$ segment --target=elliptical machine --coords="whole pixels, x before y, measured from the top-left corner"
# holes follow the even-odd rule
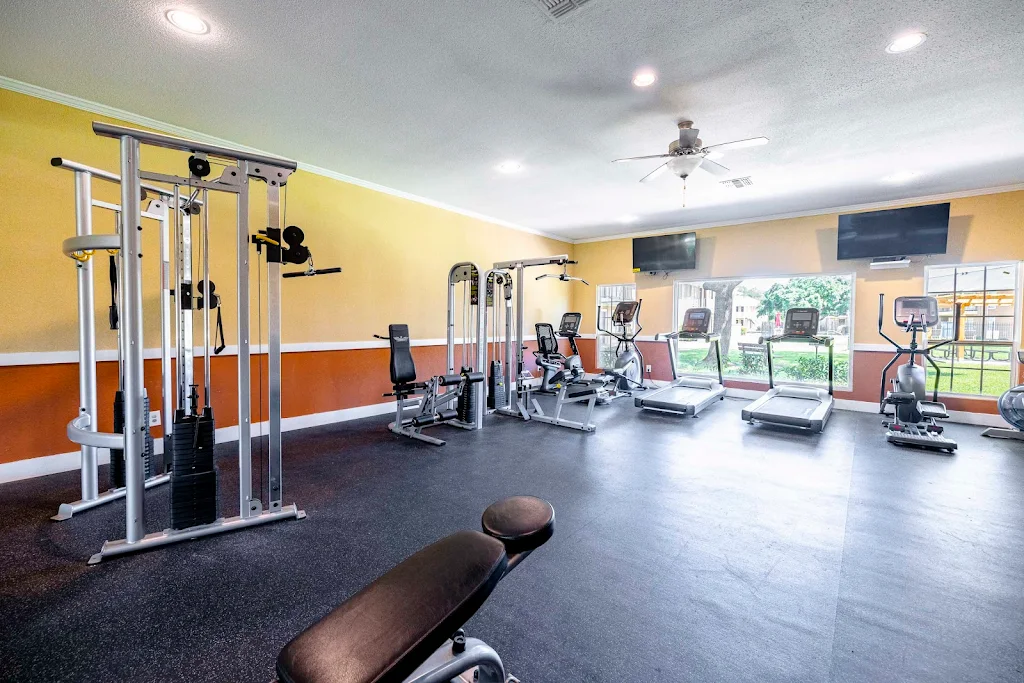
[[[618,302],[612,316],[612,323],[619,331],[610,331],[603,328],[599,317],[598,330],[618,340],[616,350],[616,359],[612,368],[602,369],[601,380],[607,380],[609,391],[609,398],[617,398],[623,396],[631,396],[633,391],[647,389],[643,382],[644,359],[635,342],[636,338],[643,329],[639,320],[639,316],[642,300]],[[635,321],[638,328],[631,335],[627,329]]]
[[[878,333],[896,348],[897,353],[882,370],[879,413],[886,416],[886,406],[893,405],[892,420],[881,423],[888,429],[886,438],[891,444],[916,446],[953,453],[957,446],[955,441],[942,435],[943,429],[934,420],[949,418],[944,404],[937,400],[941,371],[930,355],[933,350],[959,340],[960,308],[955,309],[953,338],[920,348],[917,338],[939,323],[938,303],[936,297],[926,296],[897,297],[894,303],[894,321],[900,329],[911,334],[910,347],[901,346],[883,332],[884,294],[879,295]],[[914,363],[917,355],[927,360],[936,373],[931,402],[927,400],[926,370],[922,363]],[[904,354],[909,354],[909,361],[897,368],[896,377],[892,379],[892,391],[886,393],[886,376],[892,365]]]

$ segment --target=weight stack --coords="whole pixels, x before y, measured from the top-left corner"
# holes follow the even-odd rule
[[[475,413],[475,408],[480,398],[480,383],[467,383],[463,384],[462,391],[457,400],[458,419],[462,422],[469,423],[473,421]],[[463,367],[461,371],[463,375],[472,372],[472,368],[467,367]]]
[[[111,488],[120,488],[125,486],[125,473],[124,454],[122,449],[110,449],[110,484]],[[118,390],[115,393],[113,418],[114,422],[113,431],[120,434],[124,434],[124,398],[123,391]]]
[[[213,522],[218,516],[217,479],[213,461],[215,423],[211,417],[179,416],[174,425],[171,437],[172,452],[170,485],[171,495],[171,529],[183,529]]]
[[[490,374],[488,380],[488,390],[487,407],[492,410],[505,405],[505,387],[501,361],[493,360],[490,366]]]
[[[143,396],[143,451],[142,455],[144,474],[144,478],[148,479],[154,476],[155,461],[153,455],[154,443],[148,421],[149,411],[149,396]],[[122,449],[110,449],[110,480],[111,488],[120,488],[125,486],[126,476],[124,453]],[[114,433],[124,434],[124,396],[122,391],[118,390],[115,394],[114,409]]]

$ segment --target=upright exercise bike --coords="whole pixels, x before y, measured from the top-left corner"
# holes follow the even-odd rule
[[[642,300],[618,302],[612,316],[612,324],[616,331],[610,331],[603,328],[599,317],[598,328],[601,332],[609,335],[617,340],[616,359],[612,368],[602,369],[601,380],[608,380],[609,398],[615,398],[632,395],[633,391],[646,389],[643,380],[644,359],[635,342],[636,338],[643,329],[639,320],[639,316]],[[637,328],[632,334],[628,328],[635,320]]]
[[[900,445],[910,445],[953,453],[957,447],[957,442],[942,435],[943,429],[935,420],[949,418],[944,404],[937,400],[941,371],[930,355],[935,349],[959,340],[960,307],[955,310],[953,338],[922,347],[918,343],[918,336],[939,323],[938,303],[935,297],[925,296],[897,297],[894,303],[894,321],[901,330],[912,334],[909,347],[902,346],[885,334],[882,328],[884,312],[884,293],[879,296],[878,333],[895,347],[897,353],[882,370],[879,413],[887,414],[887,406],[893,406],[892,420],[882,422],[887,429],[887,441]],[[918,356],[928,361],[936,374],[931,401],[927,401],[926,370],[922,363],[914,363]],[[892,379],[892,391],[886,393],[886,380],[889,369],[903,354],[909,354],[909,361],[897,367],[896,377]]]

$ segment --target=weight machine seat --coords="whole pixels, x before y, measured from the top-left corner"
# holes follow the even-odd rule
[[[411,352],[409,330],[407,324],[390,324],[389,329],[390,361],[390,373],[391,381],[397,391],[399,386],[415,383],[416,375],[415,364]]]
[[[513,496],[497,502],[488,507],[482,515],[481,524],[485,533],[503,542],[509,555],[524,552],[529,552],[539,547],[552,537],[554,531],[555,515],[553,508],[547,501],[533,496]]]
[[[505,544],[500,540],[476,531],[460,531],[430,545],[406,559],[342,604],[287,644],[277,659],[277,673],[281,683],[398,683],[404,680],[477,611],[506,572],[508,561]],[[514,520],[507,520],[508,529],[516,529]]]

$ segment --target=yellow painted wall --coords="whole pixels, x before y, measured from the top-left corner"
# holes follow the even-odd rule
[[[573,245],[515,230],[300,170],[287,185],[287,223],[302,226],[318,268],[342,265],[344,274],[283,281],[283,339],[285,343],[369,340],[374,333],[385,333],[389,323],[408,322],[414,339],[445,337],[447,271],[456,261],[474,261],[485,267],[497,260],[572,253]],[[0,353],[77,350],[76,277],[74,263],[60,252],[61,240],[75,234],[73,173],[49,166],[50,157],[58,156],[118,173],[118,142],[92,134],[93,120],[121,122],[52,102],[0,89],[0,312]],[[211,199],[211,277],[223,298],[227,344],[235,343],[235,198],[216,194]],[[145,221],[143,231],[145,318],[146,348],[159,346],[157,224]],[[527,321],[556,320],[569,307],[570,289],[554,280],[534,281],[529,279]],[[103,254],[96,265],[97,341],[99,348],[116,348],[116,336],[104,326],[109,296],[106,258]],[[185,154],[143,146],[143,169],[185,175]],[[253,181],[250,208],[251,233],[265,226],[265,188]],[[94,197],[119,203],[119,188],[94,179]],[[113,232],[113,213],[94,210],[94,232]],[[253,299],[256,303],[256,270],[252,268]]]
[[[631,273],[632,247],[628,238],[578,244],[574,247],[577,260],[576,273],[594,286],[573,285],[573,307],[584,313],[583,333],[593,333],[597,285],[637,282],[637,296],[643,299],[642,323],[652,333],[671,329],[673,281],[739,277],[774,276],[825,273],[856,273],[854,343],[885,343],[877,334],[878,294],[886,294],[888,329],[893,332],[889,304],[895,296],[922,294],[925,265],[1024,260],[1024,191],[952,199],[947,254],[914,258],[910,268],[870,271],[867,260],[843,261],[836,260],[837,214],[770,221],[698,230],[698,269],[672,274],[669,278]]]

